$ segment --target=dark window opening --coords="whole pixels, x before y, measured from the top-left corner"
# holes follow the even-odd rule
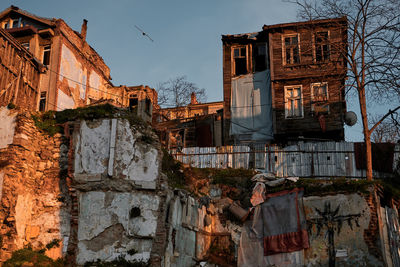
[[[4,29],[8,29],[9,27],[9,23],[8,22],[4,24]]]
[[[40,96],[39,107],[39,111],[45,111],[46,105],[46,92],[42,92]]]
[[[328,61],[330,57],[330,52],[329,37],[328,32],[317,32],[315,36],[315,58],[316,62],[319,62]]]
[[[43,52],[43,64],[45,65],[49,65],[50,63],[50,58],[51,46],[45,46]]]
[[[129,98],[129,107],[131,110],[137,107],[138,103],[138,98],[136,97],[133,97]]]
[[[286,64],[295,64],[300,63],[299,48],[298,37],[297,35],[295,36],[285,37],[284,42],[285,50]]]
[[[248,73],[247,68],[247,63],[246,48],[244,47],[240,47],[242,48],[235,48],[234,51],[234,75],[239,75],[246,74]]]
[[[267,54],[266,45],[264,44],[260,45],[257,45],[254,50],[254,57],[255,67],[255,71],[262,71],[266,69],[267,69]]]
[[[12,23],[12,28],[18,28],[19,26],[19,19],[12,20],[13,24]]]
[[[146,98],[145,101],[145,111],[150,114],[151,102],[149,98]]]

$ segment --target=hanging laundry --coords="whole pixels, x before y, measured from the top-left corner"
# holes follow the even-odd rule
[[[264,255],[271,255],[279,253],[298,251],[309,247],[309,243],[302,199],[303,193],[303,189],[296,188],[292,190],[288,190],[266,195],[266,201],[261,206],[262,210],[263,222],[264,248]]]

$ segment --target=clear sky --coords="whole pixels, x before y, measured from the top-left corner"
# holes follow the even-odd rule
[[[182,75],[186,75],[188,80],[205,89],[208,97],[206,101],[222,101],[223,97],[222,70],[222,48],[221,35],[260,31],[264,24],[274,24],[297,21],[297,9],[295,5],[277,0],[205,0],[201,1],[187,0],[79,0],[70,0],[66,1],[56,0],[1,0],[0,5],[1,11],[13,5],[39,16],[54,18],[62,18],[73,30],[80,31],[83,18],[88,20],[87,42],[103,57],[106,64],[110,67],[113,85],[148,85],[156,89],[158,83]],[[348,141],[362,140],[360,118],[357,125],[350,128],[346,126],[346,137]],[[141,34],[135,27],[135,25],[144,30],[155,42],[152,42]],[[355,110],[355,104],[347,103],[348,110]]]

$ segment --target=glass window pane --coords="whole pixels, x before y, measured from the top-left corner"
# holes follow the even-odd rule
[[[239,57],[239,49],[237,48],[235,49],[234,50],[234,56],[235,58]]]
[[[293,39],[291,40],[293,45],[297,44],[298,42],[298,38],[299,37],[295,36],[291,38]]]
[[[290,37],[286,37],[285,40],[285,45],[290,45]]]

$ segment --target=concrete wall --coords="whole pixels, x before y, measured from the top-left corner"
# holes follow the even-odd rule
[[[76,125],[73,136],[74,157],[73,164],[74,168],[73,173],[77,195],[77,242],[76,263],[81,264],[98,260],[111,261],[121,256],[127,260],[149,261],[160,215],[161,199],[154,190],[159,188],[160,153],[156,142],[152,144],[142,141],[144,134],[153,137],[151,130],[145,131],[139,131],[134,129],[127,120],[104,119],[96,121],[83,121]]]
[[[359,194],[339,194],[325,197],[313,196],[303,198],[305,209],[307,222],[309,227],[309,232],[310,248],[304,251],[305,263],[308,266],[327,266],[329,262],[329,257],[328,248],[333,245],[336,253],[333,258],[338,266],[384,266],[383,261],[372,253],[365,235],[373,221],[373,214],[377,209],[370,210],[366,197]],[[328,229],[331,225],[333,228],[333,240],[329,240]],[[379,246],[376,241],[374,246]],[[374,231],[379,231],[375,227]]]

